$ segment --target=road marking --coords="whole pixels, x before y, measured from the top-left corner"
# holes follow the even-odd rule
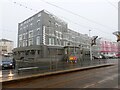
[[[65,84],[70,82],[71,81],[75,80],[80,79],[86,78],[86,76],[91,75],[94,73],[87,74],[86,72],[87,75],[81,76],[80,78],[80,76],[72,78],[73,79],[69,79],[64,81],[60,81],[56,83],[55,82],[52,86],[51,84],[46,86],[47,87],[49,87],[59,85]],[[87,86],[84,87],[87,87],[92,86],[96,84],[97,82],[95,84],[91,84]],[[92,71],[96,73],[94,74],[98,74],[99,72]]]
[[[119,75],[116,74],[114,75],[110,76],[112,77],[107,77],[107,78],[95,83],[87,85],[84,87],[82,88],[87,88],[95,85],[98,84],[102,83],[108,80],[112,80]],[[118,86],[117,85],[117,87],[118,87]]]
[[[91,85],[87,85],[84,87],[82,88],[87,88],[91,86],[94,86],[96,84],[89,84]]]
[[[102,83],[109,80],[112,80],[119,75],[116,74],[114,75],[110,76],[112,77],[107,77],[107,78],[102,80],[96,83]]]

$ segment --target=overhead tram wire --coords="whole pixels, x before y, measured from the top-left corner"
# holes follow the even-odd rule
[[[78,23],[74,22],[73,21],[68,19],[64,17],[62,18],[65,19],[76,25],[83,27],[83,28],[94,29],[99,31],[100,30],[100,32],[108,34],[112,34],[111,33],[103,31],[103,30],[97,28],[95,28],[88,26],[82,25]]]
[[[108,0],[106,0],[109,4],[118,10],[118,7],[113,4],[113,3]]]
[[[58,8],[72,14],[77,16],[88,21],[99,25],[104,27],[108,29],[110,29],[112,28],[107,26],[102,24],[90,19],[80,15],[66,9],[56,5],[52,3],[48,2],[44,0],[40,0],[48,4]],[[115,30],[115,29],[114,28],[114,30]]]
[[[112,34],[111,33],[105,32],[101,30],[100,29],[87,26],[76,23],[71,20],[68,19],[62,16],[63,18],[70,21],[74,24],[78,25],[82,27],[86,28],[90,29],[89,28],[93,29],[97,29],[99,31],[100,30],[100,32],[108,34]],[[31,10],[35,12],[39,11],[34,9],[33,9],[26,6],[22,4],[16,2],[12,2],[15,4],[25,8]]]
[[[4,32],[8,32],[13,33],[18,31],[9,30],[11,29],[1,28],[0,26],[0,30],[3,32],[4,30]]]
[[[24,5],[16,2],[13,2],[13,3],[23,7],[30,10],[37,12],[39,10],[35,10]],[[97,29],[99,31],[100,30],[101,32],[102,30],[101,31],[100,29],[87,26],[76,23],[72,21],[73,22],[71,23],[76,24],[82,27],[86,28],[90,29],[88,28]],[[68,19],[62,16],[63,18],[68,20],[71,21],[71,20]],[[105,33],[110,34],[112,33],[108,33],[103,31],[104,34]]]
[[[32,8],[30,8],[22,4],[16,2],[12,2],[19,5],[23,7],[33,11],[35,12],[39,11]]]

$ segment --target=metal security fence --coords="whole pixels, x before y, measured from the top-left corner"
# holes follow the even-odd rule
[[[34,73],[38,73],[53,72],[63,70],[67,70],[77,68],[86,67],[98,65],[109,63],[107,59],[102,59],[86,60],[82,60],[78,62],[74,63],[72,62],[60,61],[54,58],[50,59],[51,58],[46,58],[46,62],[45,60],[37,61],[33,60],[29,61],[26,60],[22,61],[20,60],[16,60],[16,70],[18,73],[19,74],[25,74],[29,73],[27,74]]]

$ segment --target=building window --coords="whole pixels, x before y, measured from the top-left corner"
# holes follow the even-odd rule
[[[61,45],[61,43],[60,39],[57,39],[57,40],[56,44],[59,45]]]
[[[51,28],[49,28],[49,35],[54,36],[55,36],[54,30]]]
[[[27,39],[28,38],[28,34],[26,32],[25,34],[25,38]]]
[[[28,25],[26,25],[26,28],[28,28]]]
[[[61,40],[59,40],[59,45],[62,45]]]
[[[58,31],[56,31],[56,35],[57,39],[59,36],[58,35]]]
[[[59,34],[60,39],[62,39],[62,33],[60,31]]]
[[[26,42],[27,44],[26,40],[23,40],[23,47],[27,45]]]
[[[28,40],[26,40],[26,46],[28,46]]]
[[[22,41],[19,41],[19,47],[22,47],[22,43],[23,45]]]
[[[5,40],[4,43],[5,44],[6,44]]]
[[[66,41],[63,41],[63,45],[66,46]]]
[[[33,31],[29,31],[29,38],[32,38],[33,36]]]
[[[30,23],[30,27],[32,27],[33,23]]]
[[[37,29],[37,34],[35,35],[40,35],[40,28]]]
[[[40,25],[40,20],[37,20],[37,25]]]
[[[55,23],[55,27],[58,27],[58,23]]]
[[[52,39],[50,37],[48,40],[49,45],[51,45]]]
[[[63,43],[64,46],[67,46],[68,44],[67,40],[66,42],[65,40]]]
[[[22,24],[21,22],[20,26],[24,25]]]
[[[33,45],[33,39],[29,39],[29,46]]]
[[[56,44],[54,43],[55,41],[54,37],[53,39],[52,37],[52,45]]]
[[[7,46],[2,46],[2,51],[6,51],[5,50],[7,51]]]
[[[48,41],[49,39],[48,43],[49,41],[49,45],[54,45],[54,38],[49,38]]]
[[[19,40],[22,40],[22,35],[19,35]]]
[[[49,19],[49,25],[51,25],[51,21]]]
[[[56,31],[56,37],[62,39],[62,32],[60,32]]]
[[[26,39],[26,34],[24,32],[23,37],[23,39]]]
[[[69,35],[67,34],[62,35],[64,36],[64,39],[69,40]]]
[[[22,29],[23,28],[20,28],[20,32]]]
[[[36,39],[36,45],[40,45],[40,36],[37,36]]]
[[[41,13],[39,13],[38,16],[39,18],[41,15]]]
[[[33,21],[33,17],[29,20],[32,21]]]

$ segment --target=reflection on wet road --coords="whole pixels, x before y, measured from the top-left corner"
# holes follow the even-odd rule
[[[12,80],[13,76],[16,74],[14,69],[9,69],[7,70],[1,70],[0,73],[0,82],[2,82],[2,80],[6,78],[6,79],[11,80]]]

